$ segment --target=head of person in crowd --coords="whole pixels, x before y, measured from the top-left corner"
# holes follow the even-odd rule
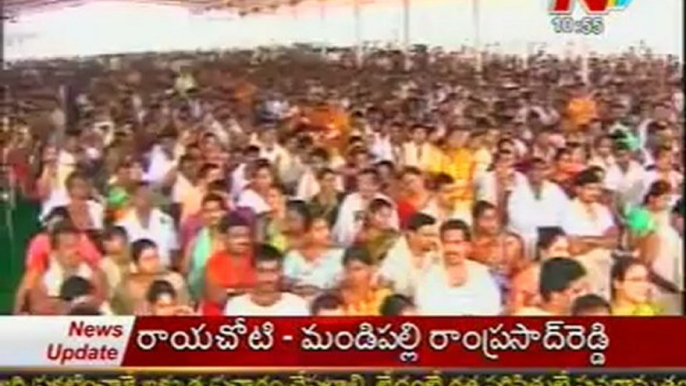
[[[361,246],[354,245],[346,249],[344,253],[342,262],[344,270],[343,279],[343,285],[348,288],[354,289],[365,289],[371,287],[375,271],[374,261],[368,250]]]
[[[386,297],[381,306],[380,312],[381,316],[389,317],[394,316],[413,316],[417,315],[416,307],[411,298],[401,294],[394,294]]]
[[[422,172],[419,168],[413,167],[405,167],[401,173],[400,177],[400,181],[404,190],[406,195],[410,197],[416,197],[426,193],[426,185],[424,177]]]
[[[634,159],[634,153],[628,143],[622,141],[618,141],[613,144],[613,156],[617,165],[618,165],[625,170],[629,168],[629,166]]]
[[[672,225],[679,235],[683,238],[684,232],[684,203],[683,198],[680,198],[674,206],[673,206],[671,214],[671,219]]]
[[[221,168],[217,165],[213,163],[206,163],[201,165],[198,171],[198,176],[197,185],[206,188],[211,184],[216,181],[223,179]]]
[[[602,197],[603,190],[602,181],[598,173],[591,169],[585,169],[574,177],[574,190],[576,198],[582,203],[587,204],[591,204],[598,203]]]
[[[527,175],[528,180],[530,185],[535,188],[541,188],[544,182],[548,179],[550,171],[549,166],[547,162],[541,158],[536,157],[531,159],[528,166]]]
[[[643,204],[650,212],[657,213],[665,213],[672,209],[670,208],[673,190],[671,185],[669,182],[662,180],[657,180],[651,184],[643,199]]]
[[[265,201],[268,205],[270,209],[271,215],[275,217],[279,217],[286,216],[288,211],[288,205],[286,188],[280,184],[273,184],[267,188],[266,193]]]
[[[306,234],[312,225],[313,217],[310,208],[306,202],[301,200],[291,200],[286,204],[285,225],[284,232],[289,235],[297,236],[301,236]]]
[[[542,305],[544,310],[551,314],[561,316],[570,314],[572,305],[577,298],[587,294],[586,271],[582,265],[574,259],[561,257],[554,257],[543,262],[541,267],[539,281],[539,292],[543,303]]]
[[[283,280],[283,256],[279,250],[269,245],[263,244],[259,244],[254,247],[253,256],[253,263],[255,271],[255,284],[254,291],[259,294],[263,295],[274,294],[280,292]]]
[[[190,181],[195,181],[199,174],[200,164],[197,158],[187,153],[180,157],[178,165],[178,169],[180,174]]]
[[[273,167],[269,161],[265,159],[259,159],[253,163],[250,178],[251,188],[258,192],[267,192],[274,184],[276,180]]]
[[[147,275],[155,275],[161,273],[163,269],[159,253],[158,246],[152,241],[148,239],[141,239],[131,243],[131,258],[136,267],[136,273]]]
[[[417,145],[421,145],[427,142],[429,138],[429,131],[430,131],[428,127],[422,124],[415,124],[411,129],[410,135],[412,136],[410,138],[413,143]]]
[[[578,168],[586,165],[588,156],[587,151],[586,145],[584,143],[576,142],[569,142],[567,145],[567,149],[570,151],[571,161],[574,166]]]
[[[254,145],[250,145],[241,152],[238,152],[238,160],[241,160],[248,168],[248,174],[249,176],[253,169],[254,171],[254,167],[259,159],[261,151],[259,146]]]
[[[64,222],[55,226],[50,233],[50,244],[53,255],[61,266],[66,269],[75,269],[83,262],[83,258],[80,254],[79,251],[81,239],[81,234],[77,228],[70,222]]]
[[[652,284],[650,280],[650,271],[643,262],[633,258],[619,258],[613,265],[610,273],[612,282],[612,301],[613,313],[617,315],[638,315],[653,314],[654,312],[650,304],[651,298]]]
[[[452,209],[457,201],[457,187],[454,178],[445,173],[440,173],[434,178],[435,194],[435,200],[439,207]]]
[[[103,313],[97,306],[89,304],[78,304],[73,307],[68,311],[67,316],[102,316]]]
[[[154,209],[155,205],[154,199],[155,200],[153,191],[151,186],[144,182],[139,182],[133,192],[132,202],[133,206],[137,213],[144,214],[150,213]]]
[[[190,314],[190,310],[180,305],[177,291],[172,284],[165,280],[155,280],[150,285],[146,294],[146,300],[150,315],[153,316],[171,316],[186,315]]]
[[[423,213],[416,213],[409,218],[405,228],[406,239],[409,247],[414,253],[420,255],[431,251],[437,249],[439,237],[438,221],[433,217]]]
[[[463,149],[468,146],[470,136],[469,131],[465,128],[461,126],[456,126],[451,128],[446,135],[446,145],[448,149],[454,149],[452,150]]]
[[[493,158],[493,163],[492,168],[495,173],[499,175],[503,175],[508,173],[512,171],[515,165],[516,161],[516,156],[514,152],[508,149],[503,149],[503,150],[496,152]]]
[[[59,295],[60,300],[63,304],[64,308],[67,312],[77,305],[97,305],[97,300],[95,299],[96,291],[95,287],[88,279],[75,275],[67,278],[61,285]]]
[[[330,317],[344,316],[343,308],[344,304],[340,296],[332,293],[324,293],[313,299],[310,305],[311,316]]]
[[[609,158],[613,156],[613,147],[614,141],[610,135],[602,135],[595,139],[593,151],[594,156],[604,160]]]
[[[134,159],[129,158],[124,160],[117,166],[115,174],[116,180],[116,184],[125,188],[132,188],[142,181],[143,175],[143,168],[140,162]]]
[[[653,165],[656,171],[666,173],[672,171],[674,167],[675,154],[672,148],[668,146],[662,146],[655,149],[653,153],[654,164]]]
[[[666,122],[667,121],[660,120],[658,121],[653,121],[648,124],[647,129],[646,147],[651,150],[654,150],[666,146],[671,146],[673,140],[672,136],[673,136],[672,130]]]
[[[594,317],[611,316],[611,306],[604,298],[595,294],[588,294],[579,297],[573,302],[571,316],[592,316]]]
[[[309,227],[306,234],[305,243],[306,246],[317,247],[332,247],[333,243],[332,238],[331,227],[326,217],[317,215],[313,215],[311,219]]]
[[[329,153],[325,148],[319,147],[314,149],[309,153],[308,162],[309,165],[315,173],[317,173],[329,166],[330,157]]]
[[[570,252],[570,244],[568,239],[562,228],[558,227],[543,227],[538,230],[538,234],[536,246],[537,250],[537,259],[543,261],[547,260],[554,257],[571,257]]]
[[[81,201],[85,201],[90,199],[92,191],[91,183],[89,177],[81,171],[73,171],[67,178],[65,183],[67,190],[67,192],[71,200]]]
[[[332,195],[338,193],[338,176],[336,172],[330,168],[326,167],[319,171],[317,175],[320,189],[320,193],[326,195]]]
[[[232,256],[247,256],[251,253],[253,245],[252,237],[254,236],[249,221],[239,214],[235,212],[231,212],[220,220],[218,227],[220,233],[224,236],[225,242],[225,251]]]
[[[577,165],[574,163],[572,151],[568,147],[558,148],[553,158],[555,170],[559,172],[566,173],[573,173],[577,171]]]
[[[53,209],[42,219],[42,223],[45,229],[48,233],[58,225],[67,222],[73,225],[68,211],[66,207],[58,207]]]
[[[105,256],[112,258],[117,262],[125,263],[129,262],[130,255],[129,250],[129,241],[127,233],[123,227],[117,226],[109,226],[103,231],[102,238],[102,243]]]
[[[471,241],[472,240],[469,226],[463,220],[452,219],[443,223],[440,227],[440,236],[441,248],[443,255],[444,265],[449,266],[460,265],[464,263],[469,256],[472,250]]]
[[[276,125],[264,125],[260,134],[260,143],[267,149],[271,149],[278,145],[278,131]]]
[[[211,229],[217,229],[222,219],[227,214],[226,201],[225,197],[219,195],[214,193],[210,193],[205,195],[202,201],[201,208],[201,213],[204,225]]]
[[[365,200],[370,200],[374,199],[379,192],[380,188],[380,180],[378,172],[372,168],[368,168],[360,171],[357,175],[356,181],[357,183],[357,190],[361,197]]]
[[[393,204],[388,200],[384,198],[375,198],[368,204],[366,212],[366,227],[369,228],[379,230],[387,230],[393,228],[392,221],[395,209]]]
[[[64,141],[62,147],[63,150],[67,152],[75,155],[79,153],[81,149],[80,140],[80,132],[76,130],[68,130],[65,134]]]
[[[486,201],[477,201],[473,207],[472,214],[474,221],[474,229],[475,233],[490,236],[496,236],[502,232],[502,225],[497,210],[496,206]]]

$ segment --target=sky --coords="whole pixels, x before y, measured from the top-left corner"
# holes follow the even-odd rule
[[[126,52],[182,49],[247,47],[298,42],[309,42],[339,45],[354,45],[358,40],[401,43],[403,35],[403,13],[402,0],[365,1],[360,10],[359,24],[355,22],[355,13],[351,5],[331,4],[322,9],[316,0],[310,0],[295,9],[286,9],[276,14],[241,18],[229,12],[191,14],[183,8],[114,0],[26,15],[19,18],[16,23],[5,23],[5,49],[6,59],[85,55]],[[605,32],[599,36],[563,35],[554,32],[548,10],[548,0],[410,0],[409,34],[411,42],[443,47],[448,49],[474,45],[477,28],[474,21],[473,2],[479,1],[479,45],[494,51],[524,54],[533,46],[542,47],[551,52],[618,52],[643,42],[657,53],[682,55],[683,39],[683,14],[684,0],[634,0],[625,10],[605,15]],[[578,19],[584,16],[578,6],[573,17]]]

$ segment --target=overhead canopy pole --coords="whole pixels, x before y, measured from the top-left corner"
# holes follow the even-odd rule
[[[362,36],[361,13],[361,7],[360,0],[354,0],[354,6],[355,40],[355,57],[356,65],[360,66],[362,62]]]
[[[321,45],[322,43],[321,51],[322,55],[326,55],[327,51],[327,47],[328,41],[327,37],[324,31],[327,31],[326,24],[326,0],[318,0],[319,7],[320,29],[322,38],[321,39]]]
[[[404,64],[405,70],[409,70],[410,66],[410,43],[411,39],[410,30],[410,0],[402,0],[403,4],[403,44],[404,60]]]
[[[474,47],[476,58],[476,65],[477,71],[481,72],[482,68],[482,59],[481,40],[480,17],[480,0],[472,0],[473,15],[472,16],[473,20],[474,34]]]

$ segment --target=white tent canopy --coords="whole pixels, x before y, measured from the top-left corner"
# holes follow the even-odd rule
[[[681,55],[683,23],[683,0],[636,1],[624,11],[609,15],[605,19],[606,31],[602,37],[555,34],[546,6],[539,1],[523,0],[480,0],[478,35],[475,31],[474,0],[445,0],[427,1],[409,0],[409,12],[403,13],[403,0],[392,0],[376,3],[360,3],[359,12],[355,12],[352,3],[328,5],[324,13],[317,0],[301,3],[295,10],[241,17],[229,10],[195,13],[182,7],[149,3],[105,1],[18,16],[14,22],[5,24],[5,54],[7,59],[161,50],[244,47],[301,42],[325,43],[333,45],[355,45],[359,40],[401,44],[405,41],[451,48],[474,45],[477,34],[481,48],[521,54],[527,53],[533,43],[550,51],[562,53],[571,43],[575,47],[585,46],[588,51],[617,52],[642,42],[657,53]]]

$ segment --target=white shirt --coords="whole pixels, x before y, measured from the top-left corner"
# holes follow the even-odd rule
[[[154,183],[158,183],[162,182],[164,178],[172,169],[175,165],[175,161],[165,153],[159,145],[157,145],[152,150],[150,154],[150,162],[144,177],[145,180]]]
[[[123,227],[126,231],[131,243],[143,239],[148,239],[154,242],[158,248],[162,264],[166,267],[171,266],[171,253],[178,250],[179,246],[176,229],[172,218],[158,209],[154,208],[151,213],[149,223],[147,228],[142,225],[134,210],[130,211],[126,216],[119,221],[117,225]]]
[[[480,200],[486,201],[494,205],[498,205],[497,198],[497,181],[495,172],[491,171],[488,171],[481,176],[477,181],[477,199]],[[521,173],[514,171],[514,185],[509,189],[512,191],[518,187],[527,183],[526,177]]]
[[[642,189],[645,170],[637,161],[631,161],[625,173],[616,163],[607,168],[604,182],[605,188],[617,194],[622,202],[634,205],[638,205],[642,202],[643,188]]]
[[[371,148],[371,152],[374,157],[376,161],[387,161],[396,162],[395,157],[392,143],[391,143],[389,135],[384,137],[375,133],[373,142]]]
[[[568,206],[563,218],[562,227],[566,234],[571,236],[588,237],[600,237],[604,235],[606,231],[615,226],[614,219],[610,210],[604,205],[597,203],[592,204],[593,216],[587,211],[585,205],[574,198]]]
[[[46,201],[42,205],[41,212],[38,220],[43,221],[47,215],[49,215],[52,210],[56,208],[69,205],[70,199],[66,190],[64,189],[57,189],[51,191],[50,195]],[[94,229],[101,230],[104,226],[105,208],[99,203],[90,199],[87,203],[88,212]]]
[[[255,304],[251,299],[251,294],[240,295],[229,300],[226,305],[224,311],[224,316],[252,316],[256,317],[265,316],[309,316],[310,314],[306,301],[300,297],[290,293],[282,293],[280,299],[275,303],[269,306],[263,306]]]
[[[250,183],[246,176],[246,172],[247,164],[242,163],[235,168],[231,175],[232,184],[231,185],[232,189],[231,193],[233,197],[238,198],[247,186]]]
[[[566,209],[569,204],[569,199],[558,185],[547,181],[543,182],[540,197],[536,197],[529,181],[525,180],[521,185],[516,186],[509,197],[507,206],[509,223],[510,230],[526,240],[537,239],[538,228],[547,227],[557,227],[562,226]]]
[[[360,194],[356,192],[346,196],[340,206],[339,213],[335,224],[332,230],[333,238],[337,241],[339,245],[348,246],[352,244],[362,224],[361,214],[366,210],[366,206]],[[395,210],[390,224],[396,229],[399,227],[399,219]],[[385,195],[378,193],[375,198],[381,198],[393,202]]]
[[[416,257],[413,256],[405,237],[400,237],[386,254],[386,258],[382,262],[379,271],[379,275],[392,283],[394,292],[410,297],[414,297],[416,289],[423,277],[436,262],[435,256],[428,254],[424,256],[420,266],[415,265]]]
[[[291,251],[284,257],[284,275],[289,279],[297,286],[312,286],[321,289],[329,289],[334,287],[340,280],[343,272],[343,266],[342,261],[344,249],[333,248],[325,252],[325,254],[314,261],[309,261],[304,258],[301,253],[296,250]]]
[[[501,314],[501,295],[498,287],[486,266],[466,259],[467,281],[463,285],[456,287],[449,285],[447,274],[443,265],[437,264],[431,268],[418,287],[415,298],[419,314],[423,316],[495,316]]]
[[[683,181],[683,175],[676,171],[671,171],[666,181],[669,182],[674,192],[670,201],[672,205],[676,204],[677,200],[679,199],[682,185]],[[641,197],[642,195],[643,198],[650,188],[652,184],[660,179],[660,174],[655,170],[646,171],[643,175],[643,180],[642,184],[643,188]]]
[[[249,188],[244,190],[240,195],[237,201],[237,206],[251,209],[256,215],[264,214],[272,210],[264,199],[257,193]]]

